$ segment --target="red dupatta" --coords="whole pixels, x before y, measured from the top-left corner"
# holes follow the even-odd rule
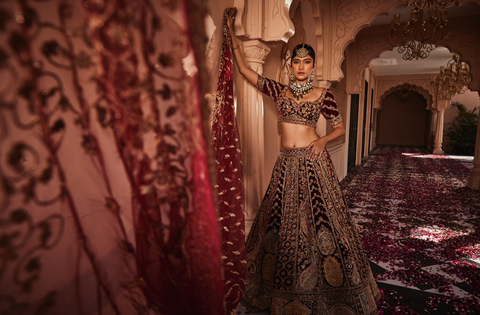
[[[245,287],[246,262],[245,247],[244,201],[243,178],[239,134],[236,122],[233,93],[233,61],[232,44],[227,24],[227,18],[236,14],[236,8],[229,8],[224,11],[223,24],[223,37],[216,93],[212,111],[212,144],[215,160],[217,200],[222,242],[225,289],[226,293],[225,297],[227,314],[233,314],[241,301]]]

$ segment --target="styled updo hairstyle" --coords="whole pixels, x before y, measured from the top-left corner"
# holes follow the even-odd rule
[[[300,44],[296,46],[295,47],[293,50],[291,59],[292,61],[295,56],[301,57],[299,58],[304,58],[308,55],[312,57],[314,62],[315,62],[315,52],[313,48],[308,44],[304,43],[305,44]]]

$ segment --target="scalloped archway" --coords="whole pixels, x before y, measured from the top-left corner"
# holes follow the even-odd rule
[[[369,26],[375,17],[391,12],[399,5],[398,1],[367,1],[367,8],[355,3],[337,7],[340,12],[338,20],[332,22],[341,32],[337,31],[331,39],[334,48],[330,53],[326,52],[324,57],[323,76],[327,75],[331,81],[340,80],[344,75],[340,67],[346,53],[347,59],[347,94],[360,94],[363,70],[367,68],[371,60],[378,57],[383,52],[394,48],[388,43],[389,29],[388,25],[369,27],[367,32],[358,33],[363,29]],[[480,19],[474,18],[464,18],[450,19],[451,29],[451,34],[441,45],[462,56],[464,61],[470,65],[473,78],[469,86],[471,91],[480,91],[480,38],[478,32],[480,28]],[[475,3],[480,6],[480,0],[461,1]],[[376,11],[370,6],[373,2],[377,3]],[[326,35],[321,39],[327,44],[329,39]],[[345,20],[347,16],[351,19],[355,18],[355,22]]]
[[[426,102],[426,110],[432,110],[434,101],[433,92],[430,88],[429,83],[431,81],[424,79],[418,79],[416,80],[381,80],[377,81],[377,88],[378,92],[374,106],[375,109],[382,110],[382,106],[383,102],[387,96],[395,92],[396,88],[408,84],[409,84],[412,91],[417,92],[425,98]]]

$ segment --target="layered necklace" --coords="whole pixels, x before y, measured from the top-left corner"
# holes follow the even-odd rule
[[[294,95],[297,100],[297,101],[305,95],[313,91],[313,78],[311,81],[311,76],[310,74],[309,79],[306,83],[298,83],[294,80],[291,80],[291,82],[289,88],[290,92]]]

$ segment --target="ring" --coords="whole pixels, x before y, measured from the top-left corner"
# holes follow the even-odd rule
[[[315,150],[314,152],[315,154],[319,154],[319,152]]]

